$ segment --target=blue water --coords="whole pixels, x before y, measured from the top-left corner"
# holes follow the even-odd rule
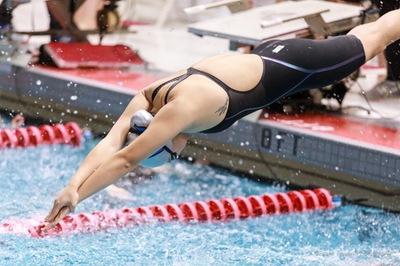
[[[369,208],[354,206],[345,206],[332,211],[314,213],[267,217],[225,223],[199,224],[159,223],[121,229],[116,229],[90,234],[71,235],[62,237],[39,239],[13,235],[0,235],[0,265],[383,265],[400,265],[400,216]],[[88,141],[80,148],[73,148],[66,146],[31,148],[24,150],[0,150],[0,196],[0,220],[12,217],[26,218],[46,214],[55,195],[69,179],[80,162],[96,141]],[[237,177],[227,172],[181,162],[176,162],[168,167],[168,171],[154,176],[150,179],[140,178],[133,182],[126,178],[119,181],[118,185],[128,190],[134,198],[128,201],[115,198],[104,192],[100,193],[84,202],[77,208],[78,212],[173,202],[192,201],[198,199],[219,198],[227,196],[258,194],[285,190],[284,187],[273,186]]]

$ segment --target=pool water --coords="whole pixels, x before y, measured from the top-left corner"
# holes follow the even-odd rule
[[[0,234],[0,265],[367,265],[400,265],[400,216],[379,210],[356,206],[343,206],[331,211],[267,217],[221,223],[203,223],[181,224],[177,222],[169,223],[156,223],[121,229],[112,229],[101,232],[40,239],[35,239],[20,235]],[[39,148],[0,150],[0,194],[3,198],[0,202],[0,221],[12,217],[23,218],[43,216],[47,213],[56,194],[67,182],[80,162],[97,141],[93,140],[85,143],[79,148],[59,145]],[[79,205],[76,211],[79,212],[155,204],[172,203],[202,199],[242,196],[286,190],[281,186],[273,186],[233,175],[228,172],[207,167],[178,161],[168,166],[168,171],[155,175],[151,178],[121,179],[117,185],[126,189],[133,195],[133,199],[127,201],[113,197],[106,192],[101,192]]]

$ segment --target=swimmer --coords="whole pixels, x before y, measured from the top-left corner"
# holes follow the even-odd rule
[[[11,123],[12,128],[17,128],[21,127],[25,125],[25,119],[22,114],[17,114],[12,118]]]
[[[68,184],[55,200],[52,209],[46,218],[49,227],[54,226],[57,222],[74,209],[79,202],[110,185],[145,161],[151,160],[154,153],[161,151],[165,158],[172,158],[169,153],[178,153],[186,146],[187,134],[197,132],[210,133],[219,132],[229,127],[239,119],[276,101],[284,96],[310,89],[326,86],[341,80],[356,70],[366,62],[384,50],[386,46],[400,38],[400,9],[386,14],[374,22],[355,27],[347,35],[330,38],[326,40],[295,39],[281,40],[270,40],[257,46],[251,54],[226,54],[205,59],[170,77],[156,82],[143,89],[128,105],[126,109],[105,138],[90,152]],[[123,147],[131,126],[131,118],[141,110],[149,111],[140,115],[149,117],[151,121],[141,134],[128,145]]]

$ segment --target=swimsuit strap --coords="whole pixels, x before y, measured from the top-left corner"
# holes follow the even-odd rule
[[[190,76],[194,74],[199,74],[207,77],[216,83],[223,88],[227,92],[234,89],[231,88],[225,83],[216,77],[208,73],[192,67],[188,68],[186,73],[169,80],[166,81],[161,84],[153,91],[152,96],[152,100],[153,102],[155,98],[158,93],[162,87],[169,83],[173,83],[168,89],[165,95],[164,100],[164,104],[166,104],[168,99],[169,93],[181,82]]]
[[[211,74],[201,70],[191,67],[190,66],[187,73],[190,75],[194,74],[198,74],[203,75],[209,78],[219,85],[220,86],[226,91],[232,90],[234,90],[230,87],[224,82],[218,78]]]
[[[181,82],[190,76],[190,75],[191,74],[187,73],[183,75],[178,78],[168,89],[165,95],[164,100],[164,104],[167,104],[167,102],[169,94],[172,90],[173,89]]]
[[[151,97],[152,99],[153,102],[155,98],[158,93],[163,86],[171,82],[173,82],[181,78],[181,77],[187,75],[185,74],[181,75],[180,75],[172,79],[166,81],[162,83],[158,86],[157,87],[153,92]]]

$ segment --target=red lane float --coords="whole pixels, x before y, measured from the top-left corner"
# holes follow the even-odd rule
[[[32,126],[26,128],[8,129],[0,129],[0,148],[11,148],[22,147],[35,146],[45,144],[71,144],[77,146],[81,143],[82,131],[78,125],[74,122],[70,122],[66,124],[44,125],[38,127]]]
[[[124,227],[132,225],[139,224],[152,220],[169,221],[179,221],[183,222],[192,221],[222,221],[277,214],[303,212],[307,211],[328,209],[333,208],[332,199],[330,192],[322,188],[310,190],[291,191],[286,193],[266,194],[259,196],[253,195],[248,197],[224,198],[220,200],[213,199],[208,201],[185,202],[177,205],[175,204],[158,205],[146,207],[130,208],[126,208],[118,210],[111,210],[102,212],[98,211],[88,214],[84,213],[67,216],[53,228],[49,230],[45,231],[45,223],[27,224],[21,227],[21,221],[17,222],[8,222],[0,224],[0,231],[8,233],[23,233],[35,237],[53,236],[71,233],[86,232],[92,232],[114,227]]]

